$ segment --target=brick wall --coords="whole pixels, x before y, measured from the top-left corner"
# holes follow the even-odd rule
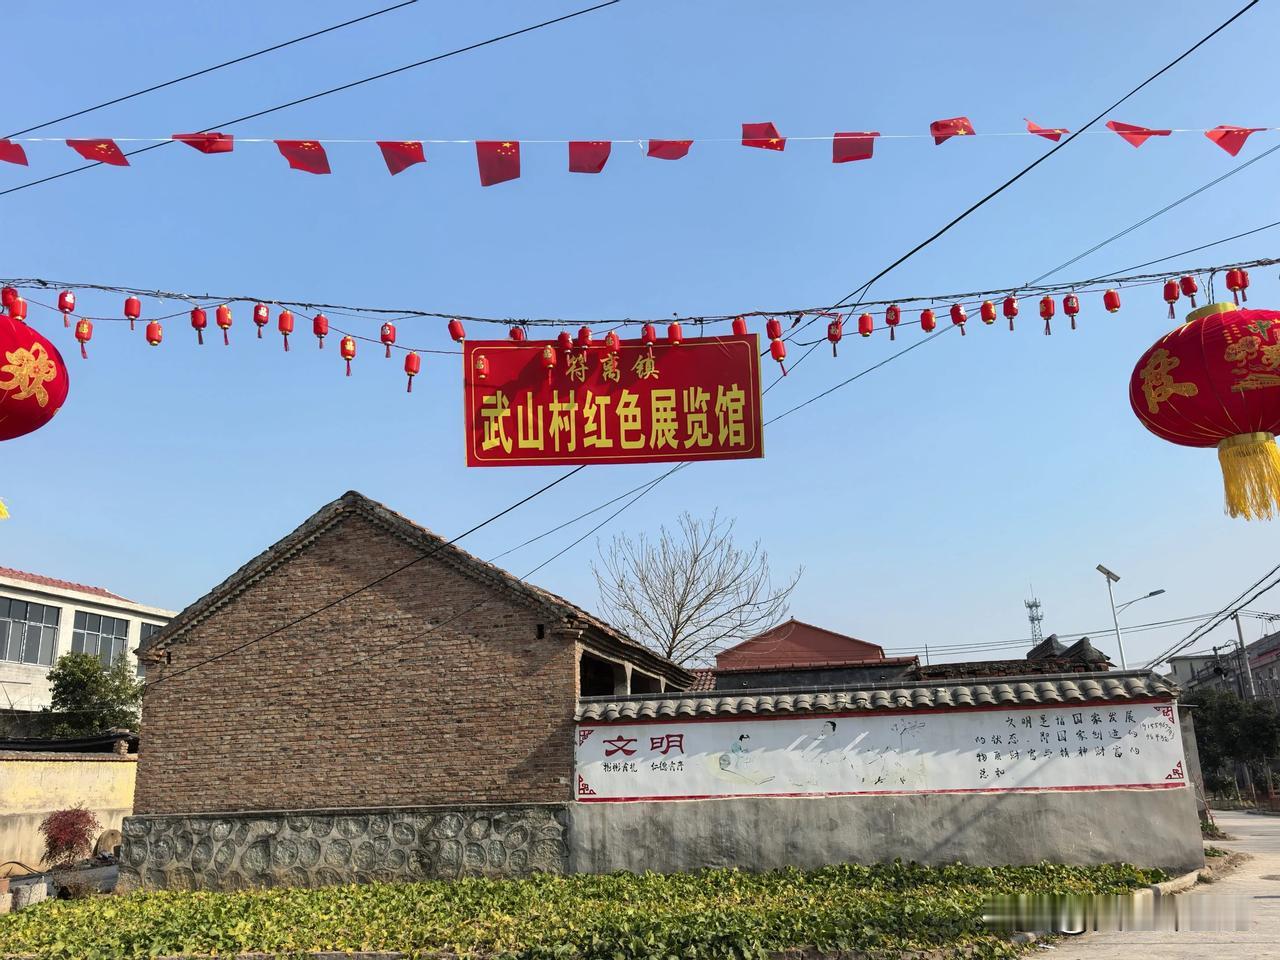
[[[135,811],[139,814],[469,803],[565,802],[570,798],[575,672],[575,643],[551,631],[539,640],[537,609],[431,558],[342,604],[260,643],[151,688],[145,698]],[[156,680],[252,638],[385,574],[418,552],[365,517],[347,515],[296,555],[253,584],[171,646],[172,664],[149,666],[147,680]],[[484,600],[490,602],[435,631],[432,626]]]

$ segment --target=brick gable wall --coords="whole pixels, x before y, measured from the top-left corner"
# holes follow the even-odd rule
[[[570,797],[576,674],[574,642],[547,629],[545,639],[537,639],[537,626],[547,615],[431,558],[324,613],[232,655],[149,689],[144,704],[135,812],[149,814],[441,804],[566,802]],[[155,680],[244,642],[379,577],[417,555],[412,547],[363,517],[349,515],[196,626],[171,648],[172,663],[150,665],[147,680]],[[487,604],[420,638],[414,637],[483,600]]]

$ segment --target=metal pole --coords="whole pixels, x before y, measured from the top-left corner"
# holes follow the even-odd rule
[[[1236,623],[1238,639],[1238,651],[1243,664],[1243,675],[1247,683],[1248,699],[1255,699],[1256,693],[1252,672],[1243,637],[1242,628],[1238,612],[1233,617]]]
[[[1121,631],[1118,622],[1118,618],[1115,606],[1114,599],[1113,585],[1110,577],[1105,577],[1107,583],[1109,598],[1113,615],[1113,621],[1122,669],[1127,669],[1127,665],[1122,640]]]

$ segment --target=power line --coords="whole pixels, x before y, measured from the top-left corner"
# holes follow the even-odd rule
[[[229,649],[147,683],[148,687],[173,679],[193,670],[224,658],[278,634],[346,601],[372,588],[424,560],[502,517],[585,469],[585,465],[580,465],[447,541],[443,541],[435,548],[419,555],[385,574],[347,593],[277,627]]]
[[[1183,639],[1146,664],[1147,668],[1153,668],[1199,640],[1210,631],[1223,623],[1237,610],[1246,607],[1260,596],[1280,583],[1279,578],[1267,586],[1263,587],[1242,603],[1240,601],[1249,590],[1253,590],[1280,572],[1280,564],[1278,564],[1240,593],[1235,600],[1231,601],[1220,611],[1214,615],[1214,622],[1205,627],[1197,628],[1188,633]]]
[[[606,0],[596,5],[503,34],[418,61],[264,109],[202,128],[198,132],[208,132],[254,119],[314,100],[437,62],[477,49],[563,22],[612,6],[622,0]],[[2,196],[65,177],[101,165],[99,160],[0,191]],[[123,154],[129,157],[167,146],[176,141],[171,140],[152,144]]]
[[[1096,276],[1090,282],[1100,282],[1110,277],[1151,266],[1218,245],[1246,237],[1270,229],[1280,226],[1280,221],[1275,221],[1249,230],[1190,248],[1171,255]]]
[[[418,0],[403,0],[403,2],[279,43],[261,49],[145,88],[23,129],[7,135],[4,139],[12,139],[48,127],[66,120],[77,118],[110,106],[208,74],[302,42],[306,41],[414,4]]]

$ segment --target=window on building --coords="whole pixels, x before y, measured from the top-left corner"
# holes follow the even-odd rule
[[[145,647],[152,636],[161,630],[161,624],[144,623],[140,623],[140,636],[139,649]],[[137,660],[136,674],[138,678],[145,678],[145,663],[141,660]]]
[[[128,628],[128,620],[79,611],[75,612],[72,645],[72,651],[97,656],[105,667],[109,667],[125,651]]]
[[[60,611],[58,607],[9,598],[0,597],[0,659],[29,664],[51,665],[56,650]]]

